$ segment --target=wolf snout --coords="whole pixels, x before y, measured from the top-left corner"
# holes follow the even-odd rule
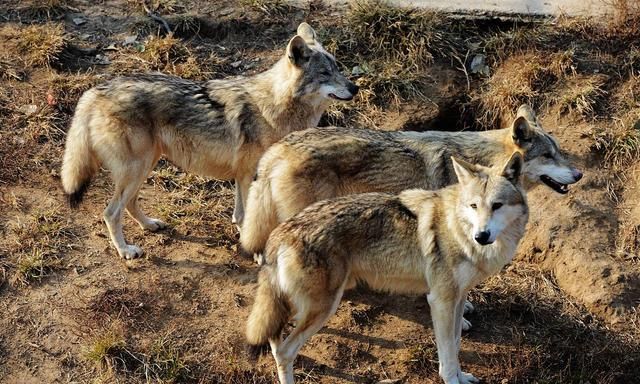
[[[491,235],[490,231],[479,231],[481,232],[477,232],[474,236],[475,241],[481,245],[486,245],[491,243],[490,239],[490,235]]]
[[[572,175],[576,182],[582,179],[583,175],[584,174],[580,171],[576,169],[572,169]]]
[[[347,86],[348,91],[354,96],[358,93],[360,87],[355,84],[350,82]]]

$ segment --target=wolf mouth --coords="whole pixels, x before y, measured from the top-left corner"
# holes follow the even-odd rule
[[[540,178],[545,184],[558,193],[563,194],[565,194],[569,192],[568,186],[567,184],[563,184],[558,182],[552,178],[546,175],[542,175]]]
[[[330,93],[329,96],[330,97],[334,99],[344,101],[348,101],[353,99],[353,96],[351,96],[343,98],[344,97],[339,97],[333,93]]]

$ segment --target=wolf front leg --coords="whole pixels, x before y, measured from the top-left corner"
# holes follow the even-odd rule
[[[426,296],[430,305],[433,326],[436,340],[439,363],[439,374],[446,384],[470,384],[479,382],[476,378],[461,371],[458,356],[462,326],[462,318],[464,307],[464,299],[466,295],[456,298],[450,296],[450,293],[444,294],[440,294],[437,292],[431,292]]]

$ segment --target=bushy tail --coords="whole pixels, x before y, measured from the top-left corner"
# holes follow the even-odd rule
[[[82,198],[88,187],[91,179],[97,170],[99,165],[92,151],[89,135],[90,106],[92,97],[89,90],[80,100],[67,135],[66,143],[61,172],[62,185],[69,204],[74,208],[78,206],[82,200]]]
[[[269,178],[263,175],[252,183],[248,196],[245,211],[245,217],[243,222],[240,241],[243,251],[250,255],[263,252],[267,241],[271,232],[278,224],[276,207],[271,190],[271,184]]]
[[[279,337],[289,318],[289,309],[276,284],[277,284],[274,268],[272,265],[266,265],[262,267],[259,276],[259,284],[254,304],[247,322],[246,333],[247,350],[251,358],[255,358],[266,349],[269,339],[275,339]]]

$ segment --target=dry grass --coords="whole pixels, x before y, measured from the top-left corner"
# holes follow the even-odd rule
[[[17,256],[14,278],[13,280],[20,285],[27,285],[31,282],[40,280],[55,270],[63,267],[61,260],[64,254],[74,247],[75,233],[58,206],[40,210],[21,219],[17,219],[9,225],[10,252]]]
[[[5,48],[1,54],[4,59],[9,61],[20,60],[27,66],[32,67],[44,66],[49,67],[57,61],[67,43],[63,24],[52,23],[37,25],[21,26],[11,25],[5,26],[0,29],[0,39],[5,40]]]
[[[186,236],[196,236],[205,239],[206,246],[224,246],[229,247],[237,241],[236,229],[231,224],[231,209],[234,193],[233,187],[228,184],[210,180],[191,174],[186,173],[173,166],[164,163],[150,177],[149,182],[156,187],[170,193],[164,194],[160,204],[154,205],[163,220],[172,226],[174,230]]]
[[[563,87],[563,92],[557,101],[558,106],[561,113],[576,113],[584,118],[591,119],[597,115],[596,109],[600,102],[608,93],[605,86],[610,77],[606,75],[583,76],[585,75],[574,78]]]
[[[610,167],[615,171],[625,171],[632,164],[640,159],[640,109],[632,111],[633,118],[628,123],[623,120],[617,120],[613,122],[612,126],[606,129],[598,129],[594,130],[593,138],[594,142],[593,147],[595,151],[602,155],[605,165]]]
[[[205,57],[198,57],[182,40],[171,35],[162,37],[151,36],[143,43],[126,51],[123,55],[116,58],[112,66],[115,73],[122,73],[158,71],[193,80],[206,80],[216,74],[223,65],[223,61],[212,53]]]
[[[44,19],[49,20],[62,18],[69,10],[69,0],[29,0],[21,2],[23,3],[17,10],[21,18],[40,20]]]
[[[241,0],[239,3],[243,6],[252,9],[256,10],[269,17],[274,18],[280,18],[289,15],[294,8],[290,3],[284,0]]]
[[[486,82],[483,89],[474,95],[472,102],[477,104],[477,116],[480,126],[490,129],[500,127],[501,123],[512,117],[518,106],[524,103],[540,108],[545,100],[545,94],[558,80],[558,75],[562,75],[561,68],[566,68],[564,55],[556,60],[543,57],[535,53],[526,53],[521,55],[513,56],[506,60]]]

